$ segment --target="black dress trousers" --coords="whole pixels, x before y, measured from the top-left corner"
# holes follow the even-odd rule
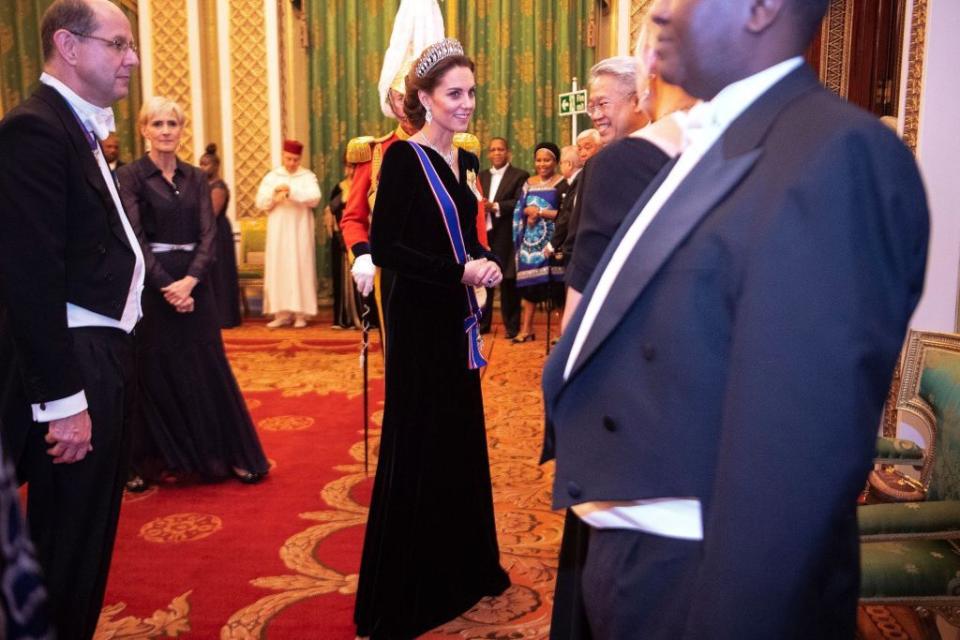
[[[29,483],[27,515],[28,524],[47,583],[51,612],[60,640],[84,640],[93,637],[101,609],[116,533],[126,469],[128,426],[136,396],[134,353],[131,336],[118,329],[90,327],[71,329],[75,358],[81,369],[92,427],[92,449],[81,461],[70,464],[53,464],[45,439],[47,426],[39,423],[30,433],[18,470],[18,477]]]

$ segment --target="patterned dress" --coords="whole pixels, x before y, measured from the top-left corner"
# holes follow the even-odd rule
[[[562,290],[563,276],[563,266],[553,265],[545,251],[553,236],[555,225],[554,220],[541,217],[532,225],[528,225],[524,209],[528,206],[536,206],[544,209],[557,210],[563,194],[568,187],[566,181],[561,179],[547,184],[532,184],[528,181],[525,185],[514,211],[513,227],[516,250],[517,274],[517,284],[521,297],[529,301],[540,302],[550,297],[554,289]]]

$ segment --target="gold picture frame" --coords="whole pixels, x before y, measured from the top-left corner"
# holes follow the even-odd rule
[[[923,77],[928,0],[913,0],[912,5],[909,26],[909,32],[906,92],[904,101],[903,126],[903,141],[916,154],[920,120],[920,111]]]

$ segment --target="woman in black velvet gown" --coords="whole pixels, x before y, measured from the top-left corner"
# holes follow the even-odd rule
[[[150,144],[149,154],[117,171],[121,198],[143,249],[147,277],[142,297],[143,315],[136,336],[140,388],[138,414],[134,428],[132,468],[140,474],[159,475],[161,471],[213,480],[234,476],[247,483],[258,482],[268,465],[244,401],[225,355],[216,305],[207,281],[216,230],[207,178],[199,168],[183,163],[176,155],[185,115],[177,103],[157,96],[146,100],[140,114],[141,131]],[[142,490],[145,485],[142,478],[132,478],[127,489]]]
[[[204,155],[200,157],[199,165],[208,181],[216,224],[216,238],[214,246],[215,258],[212,263],[208,280],[216,301],[221,328],[232,328],[242,325],[239,295],[239,283],[235,250],[233,228],[229,219],[225,214],[230,200],[229,188],[220,176],[220,159],[217,154],[217,146],[211,143],[207,145]]]
[[[465,332],[465,320],[473,310],[472,286],[494,286],[502,277],[495,257],[478,243],[476,232],[478,199],[473,190],[479,165],[476,156],[452,147],[453,132],[465,130],[474,109],[474,67],[455,41],[445,41],[426,49],[407,77],[405,109],[412,122],[424,127],[410,141],[393,143],[384,156],[371,230],[373,262],[396,273],[386,318],[390,351],[386,366],[386,396],[378,465],[364,544],[355,613],[358,636],[376,639],[412,639],[472,608],[482,597],[502,594],[510,580],[499,564],[479,372],[480,361],[470,358],[477,331]],[[452,200],[458,228],[450,235],[427,177],[429,169]],[[468,256],[454,257],[458,234]],[[442,54],[432,67],[423,67],[432,52]]]

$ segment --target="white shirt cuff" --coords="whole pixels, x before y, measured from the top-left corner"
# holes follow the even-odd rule
[[[31,404],[33,421],[43,423],[72,416],[81,412],[88,408],[87,401],[84,390],[65,398],[38,404]]]
[[[575,505],[571,508],[582,520],[592,527],[600,529],[623,529],[639,531],[666,537],[690,540],[703,540],[703,531],[701,507],[699,499],[681,498],[660,498],[626,502],[588,502]]]

